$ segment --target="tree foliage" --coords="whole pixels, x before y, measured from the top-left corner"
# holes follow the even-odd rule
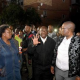
[[[26,15],[27,23],[34,24],[40,23],[39,24],[41,23],[41,19],[36,9],[31,7],[28,7],[25,14]]]
[[[0,24],[5,23],[12,25],[23,25],[27,23],[34,24],[41,23],[41,19],[37,11],[35,10],[37,9],[31,8],[27,8],[26,12],[25,10],[24,12],[23,7],[22,9],[19,5],[15,4],[11,4],[5,8],[2,12],[0,16]]]
[[[11,4],[3,10],[1,15],[0,18],[2,21],[2,23],[14,24],[18,24],[22,22],[23,17],[24,13],[24,11],[21,7],[16,4]]]

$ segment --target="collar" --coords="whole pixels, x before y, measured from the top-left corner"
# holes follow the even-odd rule
[[[47,35],[45,39],[40,36],[41,39],[44,44],[47,39]]]

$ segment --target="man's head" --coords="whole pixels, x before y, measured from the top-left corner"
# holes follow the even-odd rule
[[[80,37],[80,32],[77,32],[76,35]]]
[[[20,30],[19,32],[19,36],[22,37],[23,37],[23,31]]]
[[[60,26],[59,29],[58,33],[61,35],[62,35],[62,31],[60,30],[62,30]]]
[[[37,34],[39,35],[40,34],[40,30],[41,26],[38,26],[37,29]]]
[[[74,23],[70,21],[67,21],[62,24],[62,29],[61,27],[62,31],[62,35],[68,37],[72,36],[74,33],[75,28],[75,24]]]
[[[48,33],[52,33],[53,31],[53,27],[54,26],[50,25],[48,27]]]
[[[19,28],[16,28],[15,30],[15,34],[18,35],[19,33]]]
[[[48,30],[46,26],[42,26],[40,29],[40,35],[42,38],[46,38],[47,34],[48,34]]]
[[[29,24],[25,25],[25,31],[28,35],[31,31],[31,25],[27,25]]]
[[[13,26],[9,26],[9,27],[11,30],[12,32],[13,30]]]

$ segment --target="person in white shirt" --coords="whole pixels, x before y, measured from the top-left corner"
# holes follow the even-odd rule
[[[56,46],[54,52],[55,53],[52,61],[51,72],[53,75],[54,73],[54,67],[55,69],[55,74],[56,80],[76,80],[74,79],[79,80],[80,80],[80,38],[74,34],[75,26],[75,24],[73,22],[69,21],[65,22],[62,24],[62,33],[64,36],[65,37],[61,38],[60,39],[56,44]]]
[[[54,38],[55,36],[56,38],[56,32],[55,34],[54,29],[52,25],[49,25],[48,28],[48,36],[52,38],[53,40]]]

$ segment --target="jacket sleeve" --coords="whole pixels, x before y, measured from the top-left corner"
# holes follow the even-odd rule
[[[54,50],[54,55],[52,59],[52,66],[56,67],[55,66],[56,62],[56,58],[57,54],[55,48]]]
[[[5,60],[3,55],[1,54],[3,54],[2,49],[2,45],[0,43],[0,69],[2,69],[5,65]]]
[[[78,76],[80,77],[80,45],[79,45],[79,62],[78,62],[78,65],[79,65]],[[80,43],[79,43],[80,44]]]
[[[55,42],[55,48],[54,46],[53,55],[54,53],[52,60],[52,66],[55,66],[57,53],[56,46],[57,48],[57,44]]]

